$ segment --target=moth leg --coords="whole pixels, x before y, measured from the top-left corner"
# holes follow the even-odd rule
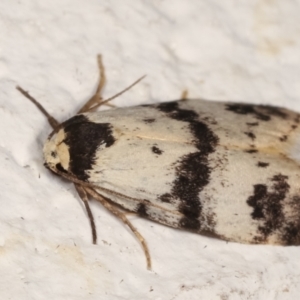
[[[92,231],[93,244],[97,244],[97,236],[96,227],[94,221],[93,215],[88,202],[89,201],[87,193],[83,187],[77,184],[74,184],[77,191],[80,197],[84,204],[89,218]]]
[[[145,239],[143,237],[127,218],[126,215],[113,206],[103,197],[94,190],[90,188],[86,187],[85,190],[86,192],[101,203],[104,207],[118,218],[125,224],[129,227],[135,236],[137,237],[141,244],[145,254],[147,263],[147,269],[151,270],[151,260],[149,250],[146,243]]]
[[[188,96],[188,90],[186,89],[184,89],[181,94],[180,99],[181,100],[187,100]]]

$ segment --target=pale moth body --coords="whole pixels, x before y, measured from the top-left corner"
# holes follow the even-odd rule
[[[101,94],[105,81],[104,69],[99,55],[100,81],[95,95],[82,107],[77,115],[62,123],[55,120],[37,101],[21,88],[16,87],[23,95],[33,102],[47,118],[53,130],[44,146],[45,166],[55,173],[73,182],[86,208],[92,228],[93,244],[97,241],[96,227],[88,202],[90,198],[94,198],[129,227],[141,243],[147,259],[147,268],[151,268],[150,254],[145,240],[127,218],[126,213],[121,208],[162,224],[234,242],[288,245],[300,245],[300,239],[300,114],[283,108],[250,104],[218,102],[199,100],[180,100],[156,104],[114,109],[98,112],[95,109],[113,99],[103,100]],[[140,80],[116,95],[120,95]]]
[[[63,168],[67,172],[86,182],[92,183],[96,188],[97,192],[126,209],[157,222],[177,228],[186,229],[232,241],[246,243],[299,244],[300,212],[300,179],[299,164],[297,159],[299,135],[299,114],[280,108],[247,104],[223,103],[199,100],[182,100],[160,104],[114,109],[77,115],[63,123],[62,129],[47,141],[44,148],[44,155],[46,163],[50,169]]]

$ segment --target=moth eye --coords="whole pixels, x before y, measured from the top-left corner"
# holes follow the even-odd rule
[[[66,173],[68,173],[67,170],[66,170],[62,167],[61,163],[57,163],[56,165],[56,169],[59,171]]]
[[[54,151],[52,151],[51,154],[52,157],[55,158],[57,157],[57,153]]]

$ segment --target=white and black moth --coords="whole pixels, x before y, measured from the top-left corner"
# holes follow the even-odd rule
[[[226,103],[198,100],[182,100],[124,108],[117,108],[94,113],[95,108],[104,103],[100,95],[104,80],[103,68],[99,59],[102,76],[97,93],[92,98],[75,116],[60,124],[54,119],[26,92],[18,87],[21,92],[35,103],[47,116],[54,129],[45,144],[44,151],[45,164],[48,169],[74,182],[79,193],[86,206],[93,229],[93,239],[96,243],[96,233],[93,218],[88,205],[88,197],[92,196],[126,223],[142,243],[147,259],[148,269],[151,265],[150,256],[144,239],[131,224],[119,207],[159,223],[234,242],[288,245],[298,245],[300,241],[300,175],[299,160],[300,114],[286,109],[269,106],[235,103]]]

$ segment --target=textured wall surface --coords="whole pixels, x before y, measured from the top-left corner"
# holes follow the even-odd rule
[[[51,130],[44,117],[14,87],[19,84],[33,95],[60,121],[67,119],[92,95],[98,80],[96,54],[102,53],[108,81],[104,94],[105,98],[113,95],[143,75],[148,75],[141,83],[114,101],[119,107],[178,99],[183,90],[188,89],[190,98],[199,98],[278,105],[300,111],[300,25],[299,21],[300,1],[275,1],[271,0],[241,1],[164,0],[140,1],[54,0],[50,1],[22,0],[0,1],[0,193],[1,197],[0,224],[0,299],[126,299],[130,300],[151,299],[173,300],[194,299],[296,299],[300,292],[300,276],[299,247],[251,246],[225,242],[170,228],[130,215],[130,219],[147,240],[153,261],[153,271],[147,271],[143,251],[131,232],[96,202],[91,204],[97,225],[99,240],[98,245],[92,245],[89,223],[85,212],[72,184],[53,175],[43,167],[42,146]]]

